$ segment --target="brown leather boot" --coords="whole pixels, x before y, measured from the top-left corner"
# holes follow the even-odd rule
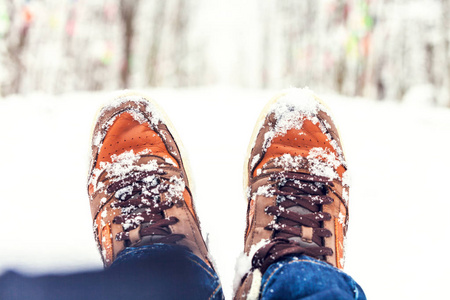
[[[212,267],[194,208],[187,174],[180,150],[164,113],[153,103],[139,95],[128,94],[120,97],[112,104],[103,108],[100,112],[93,131],[91,164],[88,181],[88,189],[95,236],[105,266],[110,266],[120,252],[127,247],[135,247],[159,243],[185,246]]]
[[[307,255],[327,262],[339,268],[343,268],[344,260],[344,249],[343,244],[348,222],[348,199],[347,168],[338,132],[326,106],[307,89],[292,89],[283,93],[268,104],[262,114],[255,130],[249,149],[247,173],[248,201],[247,223],[244,251],[251,263],[250,270],[243,277],[235,295],[235,299],[258,298],[262,275],[271,264],[288,255]]]

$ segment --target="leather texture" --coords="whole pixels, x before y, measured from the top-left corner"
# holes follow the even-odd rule
[[[117,256],[125,247],[125,243],[114,238],[118,234],[125,231],[121,224],[114,224],[113,219],[121,213],[121,209],[110,205],[116,200],[114,193],[109,193],[107,189],[112,183],[102,166],[113,162],[112,157],[117,156],[131,150],[136,154],[142,152],[138,161],[134,162],[137,167],[156,161],[165,168],[166,177],[177,176],[183,180],[185,185],[182,199],[164,212],[166,218],[172,216],[177,218],[179,222],[169,226],[172,234],[181,234],[185,236],[178,244],[188,247],[193,253],[201,258],[212,267],[206,246],[200,231],[200,227],[193,204],[188,178],[178,146],[165,121],[161,119],[159,111],[145,99],[134,96],[128,102],[126,97],[119,100],[118,104],[107,106],[101,111],[96,123],[93,133],[91,165],[88,182],[88,189],[95,236],[105,266],[110,266]],[[140,244],[140,227],[130,231],[130,244]],[[161,203],[166,203],[166,197],[162,194]],[[156,118],[152,113],[158,113]],[[160,157],[161,161],[154,158]],[[169,185],[173,183],[168,180]]]
[[[277,120],[274,112],[267,110],[262,113],[259,125],[250,144],[247,169],[248,197],[247,228],[246,227],[244,252],[249,255],[251,248],[263,240],[271,240],[274,236],[274,231],[266,228],[276,220],[265,211],[267,207],[276,205],[277,196],[271,194],[268,187],[272,186],[271,175],[286,171],[290,171],[307,174],[311,172],[312,162],[308,158],[312,149],[323,149],[335,157],[341,162],[335,169],[337,176],[333,180],[333,187],[327,195],[334,200],[331,204],[323,205],[323,212],[331,214],[331,219],[323,222],[323,228],[328,229],[332,235],[324,239],[324,246],[332,249],[333,254],[325,257],[326,262],[338,268],[343,269],[344,246],[343,245],[348,223],[348,199],[349,187],[343,184],[343,178],[347,168],[340,138],[337,128],[328,112],[324,109],[319,110],[314,119],[305,117],[300,113],[297,118],[303,119],[301,128],[292,128],[281,134],[277,133],[271,139],[266,138],[276,130]],[[246,299],[251,288],[253,271],[250,271],[243,279],[235,294],[235,299]],[[275,162],[285,155],[294,158],[301,158],[302,163],[294,168],[287,166],[281,166]],[[306,228],[301,228],[304,240],[310,239],[313,231]],[[275,99],[271,105],[275,105],[284,94]],[[318,100],[321,106],[322,102]]]

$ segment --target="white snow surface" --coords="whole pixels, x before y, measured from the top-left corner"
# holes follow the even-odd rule
[[[449,222],[435,211],[450,211],[450,203],[446,189],[450,164],[450,109],[418,106],[419,107],[330,95],[320,95],[330,108],[340,129],[347,161],[351,171],[352,183],[350,191],[350,217],[345,270],[361,284],[369,299],[433,299],[447,295],[446,282],[450,275],[450,261],[435,254],[448,249]],[[1,142],[0,177],[2,243],[0,247],[0,271],[12,269],[30,274],[63,273],[102,268],[102,264],[93,238],[90,211],[86,185],[90,151],[90,132],[96,111],[105,103],[114,98],[114,93],[80,93],[57,96],[38,94],[0,99],[0,138]],[[210,252],[222,281],[227,299],[231,299],[235,260],[242,253],[246,207],[244,191],[242,187],[244,158],[254,124],[263,107],[278,91],[247,90],[221,87],[180,90],[159,89],[146,91],[169,115],[187,150],[195,186],[194,197],[197,212],[202,223],[203,234],[208,236]]]

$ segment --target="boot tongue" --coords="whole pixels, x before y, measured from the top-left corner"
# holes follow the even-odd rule
[[[138,199],[151,190],[156,189],[162,184],[160,179],[157,174],[139,179],[139,180],[148,184],[143,186],[141,191],[131,196],[128,200],[134,200]],[[165,160],[161,157],[150,155],[141,155],[136,162],[136,167],[138,170],[150,165],[154,165],[155,170],[161,170],[160,167],[165,165]],[[139,242],[132,244],[127,245],[129,246],[136,247],[146,245],[156,244],[165,235],[159,235],[155,234],[153,235],[149,235],[141,236]],[[129,214],[145,214],[149,208],[147,207],[142,207],[130,206],[122,208],[122,213]],[[116,197],[122,198],[127,195],[127,190],[133,190],[132,186],[128,186],[116,192]],[[157,206],[161,204],[161,195],[154,195],[152,198],[147,200],[156,204]],[[142,229],[150,226],[151,222],[146,221],[144,222],[139,222],[133,226],[138,226]],[[123,225],[123,230],[128,230],[129,227]],[[164,214],[162,211],[160,214],[162,218],[164,218]],[[132,227],[130,223],[131,230],[137,229]],[[170,233],[169,229],[166,230]]]
[[[288,239],[295,242],[301,246],[306,248],[311,247],[318,247],[319,245],[312,241],[313,242],[309,242],[303,241],[301,237],[295,236]],[[297,213],[301,215],[313,213],[311,211],[300,206],[294,206],[287,209],[288,210]],[[296,227],[300,227],[298,226],[293,226]]]
[[[314,212],[310,210],[299,205],[295,205],[285,209],[287,210],[297,214],[302,215],[312,214]],[[309,242],[304,241],[301,237],[297,236],[293,236],[295,237],[290,237],[289,240],[291,240],[295,242],[301,246],[306,248],[311,247],[318,247],[319,245],[314,242],[313,241]],[[284,192],[296,193],[301,194],[306,194],[293,187],[284,185],[286,186],[284,186],[280,187],[280,190]],[[301,225],[296,225],[293,227],[301,227]],[[283,171],[287,171],[289,170],[285,170]]]
[[[152,245],[159,242],[165,236],[159,235],[151,235],[147,236],[143,236],[139,242],[131,246],[134,247],[138,247],[146,245]]]
[[[283,155],[283,156],[274,158],[268,161],[261,169],[261,173],[264,174],[264,173],[273,174],[284,172],[295,172],[309,174],[307,167],[307,163],[305,158],[299,157],[293,157],[289,155]],[[302,247],[306,248],[313,247],[318,247],[319,245],[314,242],[305,242],[302,238],[298,236],[288,238],[298,244]],[[299,205],[296,205],[285,209],[300,215],[312,214],[313,212]],[[298,189],[288,185],[283,185],[285,186],[279,187],[281,191],[285,192],[302,193]],[[300,225],[297,225],[293,227],[300,227]]]

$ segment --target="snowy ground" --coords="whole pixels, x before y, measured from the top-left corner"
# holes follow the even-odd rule
[[[445,215],[450,209],[450,199],[445,189],[448,185],[450,165],[450,110],[409,106],[329,95],[322,95],[334,112],[341,132],[353,179],[350,200],[350,228],[348,236],[346,271],[360,283],[370,299],[431,299],[447,294],[446,284],[450,276],[450,262],[441,254],[449,248],[448,235],[450,227]],[[28,273],[64,272],[102,267],[93,239],[88,201],[85,187],[89,150],[89,138],[92,122],[97,109],[112,96],[107,93],[81,93],[59,96],[34,95],[30,96],[15,96],[0,100],[0,185],[2,242],[0,248],[0,272],[10,268]],[[147,92],[165,109],[178,131],[188,152],[196,189],[195,199],[197,210],[228,299],[230,299],[234,270],[234,262],[243,245],[245,206],[242,188],[242,173],[246,148],[256,119],[264,105],[277,92],[213,88],[182,91],[156,90]]]

